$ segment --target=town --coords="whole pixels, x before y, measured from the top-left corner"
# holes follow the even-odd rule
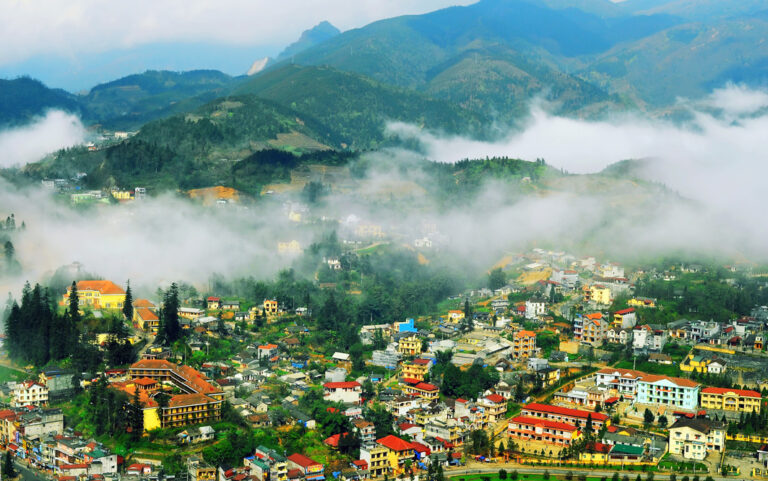
[[[765,475],[768,458],[768,413],[766,409],[768,306],[753,305],[748,315],[715,320],[711,298],[692,301],[681,282],[716,282],[739,292],[735,279],[757,276],[745,266],[709,266],[681,263],[631,271],[620,264],[535,248],[528,253],[510,257],[487,273],[487,285],[440,300],[438,313],[372,324],[338,323],[344,312],[331,291],[321,305],[296,302],[299,292],[259,298],[197,292],[194,288],[174,284],[156,299],[134,298],[131,289],[106,280],[81,280],[50,296],[55,310],[45,313],[46,291],[28,286],[7,314],[4,344],[7,406],[0,412],[0,440],[6,451],[5,470],[26,469],[60,480],[178,478],[203,481],[363,480],[400,478],[438,480],[471,472],[488,473],[501,479],[524,472],[612,473],[625,478],[631,472],[692,478]],[[58,322],[92,327],[88,336],[74,334]],[[72,351],[41,335],[44,330],[73,346]],[[707,317],[678,315],[682,305]],[[354,264],[347,259],[335,268],[342,271]]]

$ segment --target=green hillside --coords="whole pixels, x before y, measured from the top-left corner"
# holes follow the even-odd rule
[[[146,122],[184,111],[191,110],[225,94],[236,81],[231,77],[218,71],[206,70],[184,72],[150,71],[126,77],[94,87],[84,96],[79,99],[86,121],[103,125],[107,128],[117,130],[135,130]]]
[[[70,112],[76,113],[80,111],[80,107],[74,96],[62,90],[48,88],[42,82],[26,77],[22,77],[12,80],[0,79],[0,126],[17,125],[26,123],[33,118],[42,114],[49,109],[60,109]]]
[[[418,93],[381,84],[368,78],[327,67],[305,67],[297,65],[285,65],[248,80],[233,91],[237,94],[253,94],[296,111],[304,117],[313,119],[335,133],[327,138],[334,148],[366,149],[379,147],[385,140],[385,125],[387,121],[402,121],[449,133],[478,134],[487,121],[487,117],[441,100],[437,100]]]

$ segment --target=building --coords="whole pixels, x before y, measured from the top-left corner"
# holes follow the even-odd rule
[[[520,415],[511,419],[508,424],[508,433],[510,438],[525,441],[535,441],[564,446],[569,446],[581,437],[581,434],[578,427],[568,423]]]
[[[79,305],[84,307],[87,306],[96,309],[122,309],[125,301],[126,293],[121,287],[110,281],[106,280],[86,280],[77,282],[76,289]],[[62,305],[68,305],[71,287],[70,285],[63,297]]]
[[[534,357],[537,355],[536,340],[536,335],[533,331],[525,330],[521,330],[514,334],[512,342],[513,343],[511,355],[513,359],[520,359]]]
[[[550,386],[556,384],[560,379],[560,369],[552,367],[546,367],[538,370],[536,373],[539,377],[541,381],[544,386]]]
[[[394,435],[389,435],[376,441],[377,445],[387,449],[387,458],[391,471],[396,474],[399,474],[403,472],[406,461],[412,460],[414,456],[414,448],[410,443]]]
[[[432,384],[421,382],[413,385],[408,384],[403,387],[403,393],[407,395],[414,396],[430,401],[436,401],[439,397],[439,388]]]
[[[324,479],[324,465],[308,457],[298,453],[287,456],[287,460],[289,469],[299,469],[307,481],[320,480]]]
[[[642,297],[634,297],[636,298],[629,299],[627,303],[629,307],[635,307],[656,308],[656,300],[654,299]]]
[[[160,427],[174,427],[212,422],[221,418],[221,409],[224,398],[224,392],[217,386],[211,384],[203,374],[188,366],[175,364],[165,360],[153,359],[144,359],[133,364],[129,369],[129,376],[134,382],[124,386],[124,390],[132,395],[133,389],[138,389],[140,399],[144,407],[144,430],[148,431]],[[139,388],[137,381],[147,378],[163,384],[171,384],[182,392],[171,397],[166,406],[161,407],[147,395],[147,391]]]
[[[494,423],[504,418],[504,416],[507,411],[507,402],[505,398],[498,394],[491,394],[482,398],[478,401],[478,405],[483,407],[486,420],[489,423]]]
[[[629,329],[622,329],[615,327],[613,327],[606,332],[606,340],[608,343],[625,345],[632,339],[631,330]]]
[[[620,329],[626,329],[633,328],[636,324],[636,316],[635,309],[630,307],[626,309],[620,310],[614,313],[613,326]]]
[[[375,444],[376,436],[376,429],[374,424],[368,421],[361,419],[356,419],[352,421],[357,436],[360,440],[363,447],[370,447]]]
[[[191,320],[195,320],[203,316],[204,316],[205,312],[201,309],[197,308],[181,307],[177,311],[180,318],[188,319]]]
[[[401,379],[414,379],[420,381],[424,380],[432,365],[432,360],[419,358],[407,363],[403,363],[402,368]]]
[[[644,349],[651,351],[661,351],[666,343],[667,339],[667,332],[660,329],[654,329],[647,325],[635,326],[632,332],[632,348],[640,350]]]
[[[545,314],[546,310],[546,302],[540,298],[535,297],[530,299],[525,302],[525,318],[529,320],[537,319]]]
[[[610,419],[606,414],[582,410],[549,405],[538,403],[530,403],[522,408],[520,415],[526,417],[544,419],[566,423],[577,427],[586,425],[587,420],[591,419],[594,432],[598,433],[603,424],[610,425]]]
[[[576,338],[582,343],[597,347],[601,346],[605,340],[609,326],[602,313],[597,312],[586,315],[582,319],[580,333],[580,337]]]
[[[146,332],[149,332],[153,334],[157,334],[160,322],[158,315],[148,308],[134,308],[134,320],[140,329]]]
[[[30,405],[39,406],[47,404],[49,391],[45,385],[34,381],[26,381],[17,383],[12,392],[11,407],[20,407]]]
[[[611,290],[606,286],[599,284],[594,284],[590,286],[584,286],[582,289],[584,302],[594,302],[595,304],[610,305],[612,301]]]
[[[264,345],[259,345],[257,348],[257,355],[258,359],[264,358],[269,359],[279,354],[279,347],[275,344],[268,344]]]
[[[742,412],[748,413],[753,412],[759,413],[761,408],[761,395],[758,391],[710,387],[701,389],[701,407],[705,409],[713,409]]]
[[[637,383],[646,373],[639,371],[627,369],[612,368],[608,367],[600,370],[596,373],[595,381],[597,385],[604,385],[615,390],[617,394],[626,398],[634,398],[637,391]]]
[[[661,375],[646,375],[637,381],[637,395],[636,402],[643,404],[659,404],[666,405],[693,411],[697,408],[699,397],[700,384],[687,379],[669,377]]]
[[[411,336],[402,338],[398,341],[398,352],[405,356],[415,356],[420,354],[422,349],[422,341],[420,337],[414,336]]]
[[[221,298],[213,296],[209,296],[206,301],[207,309],[210,310],[215,310],[220,309],[221,305]]]
[[[325,400],[333,402],[341,402],[347,404],[359,404],[362,390],[361,384],[355,381],[350,381],[348,382],[330,382],[323,384],[324,392],[323,396]]]
[[[680,455],[684,458],[702,460],[711,452],[722,452],[725,447],[725,428],[722,423],[703,418],[691,418],[681,417],[669,428],[669,450],[670,454]]]
[[[279,308],[278,301],[274,299],[264,299],[262,306],[263,311],[264,315],[271,316],[277,315],[279,312]]]

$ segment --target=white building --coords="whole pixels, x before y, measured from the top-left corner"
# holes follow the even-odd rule
[[[539,318],[545,314],[546,303],[543,299],[537,298],[532,298],[527,300],[525,304],[525,318],[530,320]]]
[[[596,375],[596,385],[602,384],[615,389],[620,394],[624,396],[634,396],[637,391],[637,382],[646,374],[642,372],[628,369],[613,368],[609,367],[598,371]]]
[[[355,381],[351,381],[347,382],[331,382],[323,384],[324,392],[323,396],[326,401],[337,402],[341,402],[347,404],[359,404],[362,390],[361,388],[361,384]]]
[[[11,403],[13,407],[20,407],[30,405],[40,406],[48,403],[48,396],[49,392],[48,388],[44,385],[34,381],[25,381],[17,384],[12,393],[12,401]]]
[[[669,429],[669,450],[670,454],[680,455],[684,458],[702,460],[711,452],[722,452],[725,445],[725,427],[720,423],[704,418],[697,418],[691,419],[683,417],[677,420]]]
[[[632,330],[632,347],[635,349],[646,349],[652,351],[661,351],[666,343],[668,335],[666,331],[662,330],[654,329],[647,325],[637,326]]]

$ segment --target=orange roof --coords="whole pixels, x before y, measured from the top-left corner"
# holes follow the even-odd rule
[[[615,314],[620,315],[628,314],[633,312],[636,310],[633,308],[628,308],[616,312]]]
[[[511,419],[510,422],[534,426],[542,426],[546,428],[555,429],[572,432],[579,430],[576,426],[566,423],[539,418],[524,416],[518,416]]]
[[[733,393],[743,397],[749,397],[760,398],[761,394],[757,391],[749,390],[733,389],[712,387],[708,387],[701,390],[702,394],[722,394]]]
[[[125,294],[125,292],[122,288],[111,281],[105,280],[86,280],[77,282],[76,286],[78,291],[97,291],[101,294]],[[68,291],[71,289],[71,286]]]
[[[197,393],[195,394],[186,394],[176,395],[172,397],[169,401],[168,405],[173,408],[178,407],[190,406],[211,403],[216,403],[220,402],[206,395]]]
[[[278,348],[278,346],[274,344],[265,344],[267,345],[262,345],[258,346],[258,349],[263,349],[267,350],[274,349]]]
[[[593,320],[597,320],[602,319],[603,315],[601,312],[595,312],[597,313],[593,313],[586,315],[587,318]]]
[[[157,381],[153,379],[144,377],[146,378],[141,378],[133,380],[134,383],[139,385],[146,386],[157,384]]]
[[[389,435],[385,437],[377,440],[376,442],[381,445],[390,449],[397,452],[413,449],[410,443],[396,436],[392,435]]]
[[[536,335],[533,331],[527,330],[522,330],[515,333],[515,337],[535,337]]]
[[[646,375],[644,372],[630,369],[613,368],[607,367],[609,368],[603,368],[598,371],[599,374],[617,374],[621,377],[631,377],[640,378]]]
[[[503,403],[505,400],[501,395],[497,394],[493,394],[485,396],[485,399],[497,404],[499,403]]]
[[[684,387],[694,388],[699,386],[699,383],[686,379],[682,378],[672,377],[661,375],[657,375],[647,374],[640,379],[640,381],[649,383],[653,383],[664,380],[667,380],[679,386]]]
[[[152,321],[159,320],[159,317],[153,312],[149,309],[147,308],[138,308],[137,310],[137,314],[142,320],[147,321]]]
[[[549,414],[555,414],[579,418],[586,419],[591,417],[593,421],[604,421],[609,418],[607,415],[600,413],[563,407],[537,403],[530,403],[523,408],[523,411],[528,410],[530,411],[541,412]]]
[[[133,302],[133,306],[136,308],[154,308],[156,307],[153,303],[146,299],[138,299]]]

